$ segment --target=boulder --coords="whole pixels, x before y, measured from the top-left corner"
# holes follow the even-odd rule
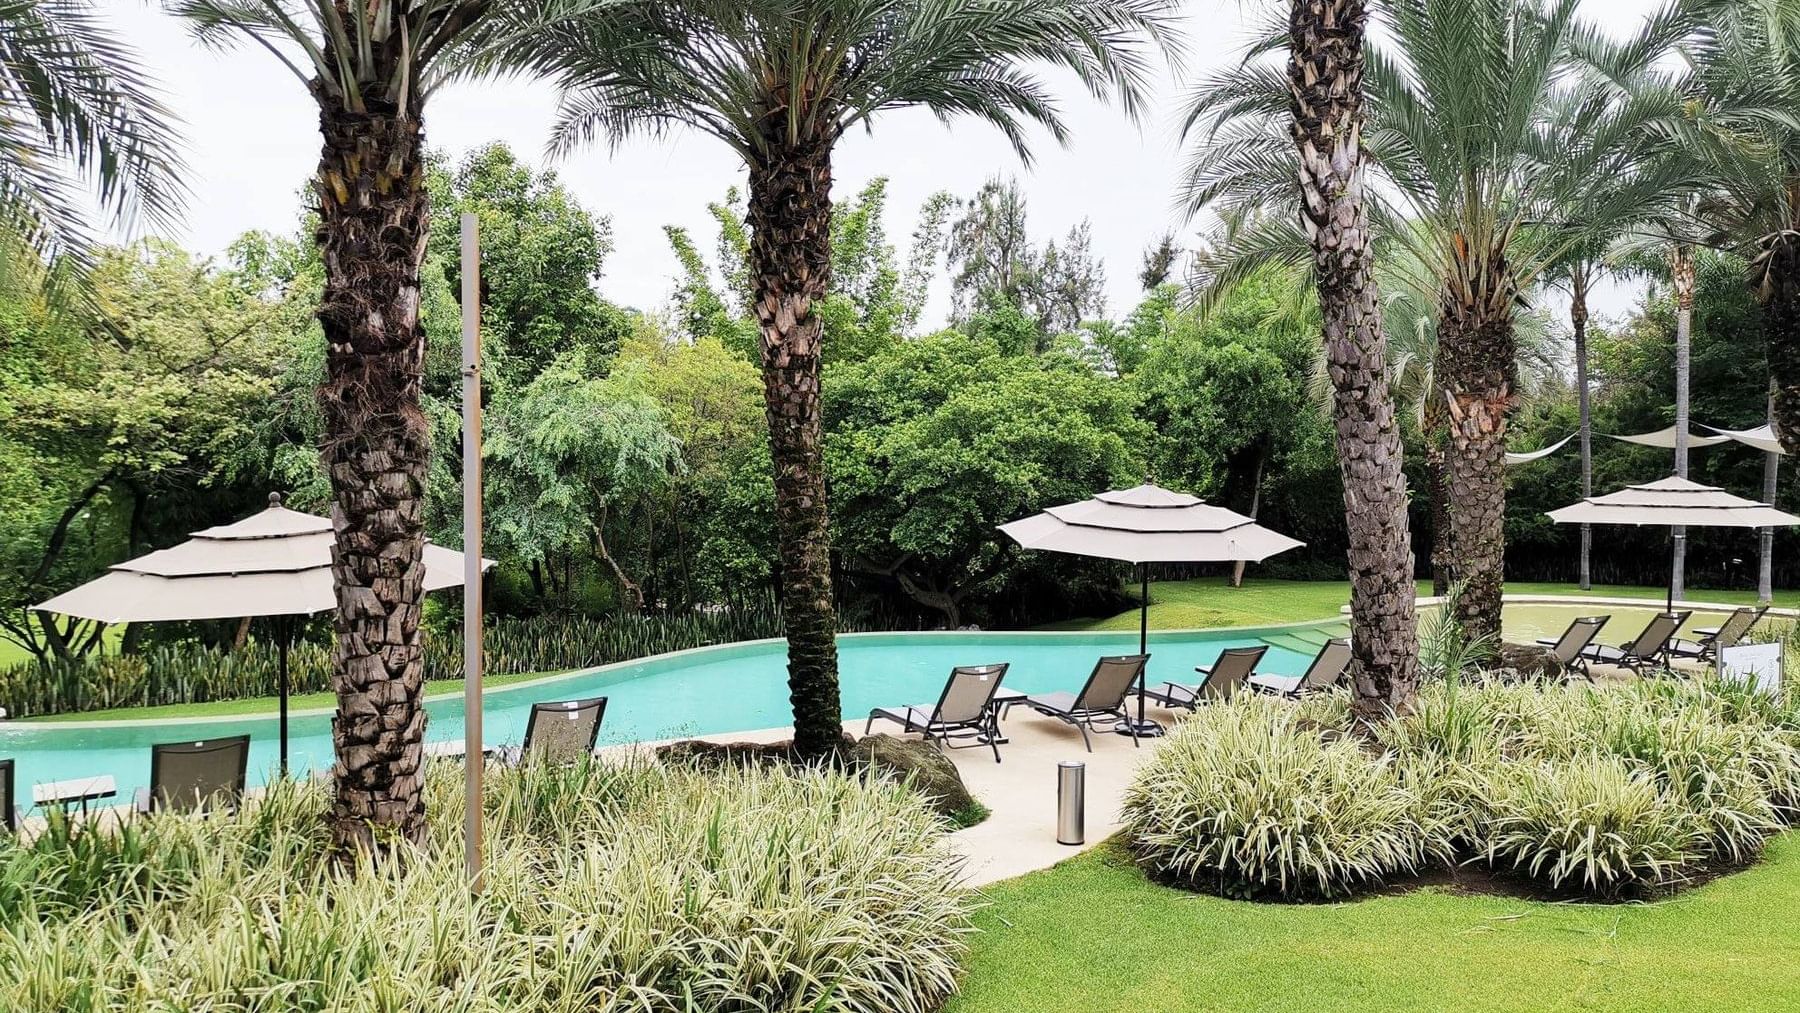
[[[974,810],[977,804],[962,781],[955,765],[934,745],[915,739],[903,739],[882,733],[861,738],[851,750],[851,758],[867,770],[893,775],[897,780],[907,781],[929,801],[934,811],[946,817],[957,819]]]

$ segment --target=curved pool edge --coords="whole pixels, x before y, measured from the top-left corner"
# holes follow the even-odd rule
[[[648,665],[665,666],[677,660],[699,655],[764,647],[782,643],[786,638],[763,638],[706,645],[567,671],[484,689],[482,699],[608,673],[621,673]],[[177,725],[188,726],[274,719],[278,710],[187,717],[42,720],[27,718],[0,722],[0,727],[43,729],[151,728]],[[1137,630],[928,630],[924,631],[884,631],[840,633],[838,639],[876,640],[924,637],[935,638],[981,637],[990,640],[1015,636],[1025,641],[1052,637],[1104,639],[1135,639]],[[1340,624],[1342,615],[1301,621],[1252,625],[1150,630],[1150,638],[1217,634],[1248,636]],[[336,707],[316,707],[288,710],[289,720],[332,715]],[[459,700],[465,695],[461,689],[425,695],[423,703]]]

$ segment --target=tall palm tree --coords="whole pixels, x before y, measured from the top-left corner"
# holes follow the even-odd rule
[[[1708,171],[1708,184],[1695,208],[1702,237],[1708,244],[1735,251],[1750,263],[1748,281],[1762,308],[1774,393],[1772,416],[1787,453],[1800,455],[1800,123],[1793,111],[1800,108],[1800,3],[1795,0],[1735,0],[1708,5],[1708,17],[1691,43],[1689,91],[1705,108],[1678,138],[1685,142],[1684,157],[1696,157]]]
[[[322,451],[333,497],[335,620],[332,684],[338,702],[333,724],[335,797],[330,819],[335,839],[346,851],[373,850],[395,840],[420,841],[425,831],[425,804],[421,789],[424,726],[421,617],[423,524],[430,423],[419,408],[425,340],[420,321],[420,272],[430,219],[422,149],[426,102],[440,85],[474,69],[492,69],[509,44],[587,7],[573,0],[495,5],[483,0],[368,0],[358,3],[285,0],[169,0],[169,9],[190,19],[201,41],[221,45],[249,40],[261,46],[305,84],[317,104],[323,144],[314,182],[325,283],[318,314],[328,350],[319,396],[326,426]]]
[[[0,267],[21,273],[0,281],[48,283],[46,291],[60,303],[88,264],[94,236],[87,208],[95,205],[115,227],[168,226],[184,202],[174,122],[127,46],[103,24],[87,0],[0,0],[0,110],[0,252]]]
[[[1504,436],[1518,397],[1516,311],[1538,280],[1566,251],[1616,233],[1662,195],[1652,174],[1613,174],[1621,159],[1649,158],[1640,139],[1652,123],[1672,115],[1676,102],[1666,88],[1629,93],[1575,74],[1585,62],[1604,59],[1635,69],[1661,52],[1678,18],[1658,18],[1639,37],[1617,47],[1575,18],[1576,0],[1392,0],[1382,6],[1392,42],[1368,47],[1369,150],[1384,186],[1373,189],[1376,223],[1430,275],[1420,281],[1436,292],[1438,349],[1434,372],[1443,409],[1448,499],[1461,617],[1473,636],[1499,636],[1504,554]],[[1267,137],[1280,100],[1265,69],[1253,62],[1206,85],[1196,101],[1194,119],[1212,125],[1190,177],[1190,198],[1242,209],[1293,199],[1288,167]]]
[[[1096,95],[1115,96],[1135,116],[1150,67],[1150,41],[1166,41],[1174,0],[1039,0],[1029,3],[956,0],[642,0],[601,9],[574,25],[534,37],[520,56],[562,82],[567,92],[554,144],[563,151],[601,135],[613,141],[682,125],[714,135],[738,153],[749,168],[750,269],[761,347],[776,494],[776,516],[797,754],[817,758],[840,748],[842,736],[819,409],[821,322],[814,310],[829,285],[832,153],[839,138],[885,109],[919,105],[945,118],[966,114],[994,125],[1029,159],[1024,126],[1034,121],[1062,141],[1067,131],[1050,93],[1026,64],[1045,63],[1069,69]]]

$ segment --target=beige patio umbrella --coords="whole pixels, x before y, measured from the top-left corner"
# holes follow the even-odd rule
[[[288,728],[288,654],[296,618],[332,610],[336,605],[330,568],[333,539],[331,520],[281,507],[279,494],[270,494],[269,508],[241,521],[196,532],[190,540],[110,567],[106,574],[40,604],[35,609],[106,623],[184,621],[254,617],[271,619],[279,659],[281,768],[286,773]],[[462,585],[463,554],[427,543],[424,550],[424,589],[428,592]],[[484,559],[483,568],[491,568],[494,562]]]
[[[1743,498],[1678,477],[1671,477],[1585,500],[1548,513],[1555,523],[1653,526],[1670,526],[1673,541],[1677,527],[1728,527],[1754,528],[1799,525],[1800,517],[1779,510],[1770,505]],[[1673,584],[1671,580],[1667,607],[1673,609]]]
[[[1002,525],[998,528],[1024,548],[1123,561],[1137,565],[1142,591],[1140,618],[1140,654],[1147,654],[1147,564],[1154,562],[1257,562],[1305,544],[1257,524],[1250,518],[1208,503],[1196,497],[1147,484],[1126,490],[1106,492],[1083,502],[1048,508],[1045,512]],[[1156,734],[1160,729],[1144,719],[1144,678],[1140,677],[1138,734]]]

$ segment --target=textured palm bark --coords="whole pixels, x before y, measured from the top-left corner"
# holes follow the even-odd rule
[[[371,103],[367,112],[351,113],[321,94],[321,130],[324,141],[317,179],[320,219],[317,236],[326,272],[319,314],[327,345],[326,376],[319,393],[326,433],[322,456],[332,491],[334,538],[332,570],[337,604],[332,682],[338,703],[332,726],[337,757],[331,824],[336,843],[349,850],[383,849],[396,840],[421,841],[426,830],[421,767],[426,715],[422,702],[423,514],[429,431],[419,405],[424,354],[419,275],[427,238],[428,202],[421,157],[422,127],[418,109]]]
[[[1570,319],[1573,337],[1579,424],[1579,441],[1581,472],[1581,497],[1586,498],[1592,496],[1592,475],[1591,410],[1588,371],[1587,329],[1589,315],[1587,297],[1589,279],[1584,268],[1577,268],[1571,277]],[[1579,587],[1583,590],[1591,589],[1591,560],[1592,532],[1591,525],[1585,523],[1580,526],[1580,551],[1578,573]]]
[[[1759,528],[1759,557],[1758,598],[1759,604],[1769,604],[1772,600],[1773,582],[1772,578],[1774,527]],[[1764,456],[1763,502],[1775,505],[1778,494],[1779,467],[1781,458],[1779,454],[1768,452]],[[1771,384],[1770,405],[1768,411],[1769,422],[1773,426],[1773,385]]]
[[[1695,262],[1692,248],[1685,244],[1676,244],[1671,251],[1671,276],[1677,307],[1677,323],[1675,349],[1675,426],[1674,475],[1686,479],[1689,471],[1689,446],[1691,351],[1691,340],[1695,285]],[[1673,601],[1682,601],[1685,593],[1686,526],[1678,526],[1672,529],[1673,546],[1670,594]]]
[[[1401,439],[1388,374],[1387,353],[1364,194],[1366,167],[1361,145],[1366,6],[1362,0],[1294,0],[1290,8],[1289,86],[1293,118],[1292,135],[1299,155],[1303,223],[1312,244],[1345,502],[1351,594],[1353,708],[1365,723],[1410,710],[1416,698],[1418,653],[1411,546]]]
[[[1765,255],[1767,262],[1759,296],[1763,306],[1763,319],[1772,384],[1771,417],[1783,446],[1789,456],[1800,455],[1800,239],[1783,237],[1770,246]]]
[[[1470,267],[1461,272],[1462,283],[1447,288],[1440,318],[1439,338],[1446,370],[1439,382],[1444,384],[1449,437],[1448,456],[1451,522],[1455,530],[1453,576],[1465,585],[1459,601],[1460,617],[1470,636],[1500,638],[1504,572],[1505,442],[1510,415],[1516,403],[1516,351],[1511,308],[1517,300],[1504,256],[1490,251],[1483,268]]]
[[[1446,462],[1446,448],[1448,440],[1444,399],[1427,390],[1422,412],[1422,424],[1428,504],[1432,528],[1432,539],[1429,561],[1434,595],[1442,596],[1448,592],[1454,554],[1454,527],[1450,519],[1448,477]],[[1433,380],[1443,367],[1441,344],[1434,352]]]
[[[830,276],[830,143],[826,138],[789,142],[784,136],[769,146],[782,154],[751,166],[748,218],[751,234],[749,265],[754,285],[754,309],[760,326],[766,409],[775,479],[775,520],[781,571],[781,603],[788,644],[790,697],[795,721],[795,751],[802,759],[831,756],[843,743],[825,480],[821,443],[820,378],[822,322],[814,310],[826,293]]]

